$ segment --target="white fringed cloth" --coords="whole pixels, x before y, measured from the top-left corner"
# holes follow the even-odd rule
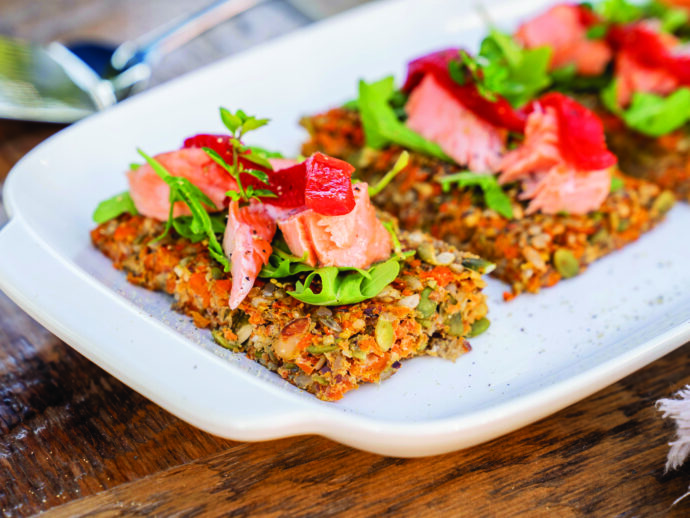
[[[676,393],[672,398],[662,399],[657,402],[657,406],[662,413],[664,418],[670,417],[675,421],[677,432],[677,436],[675,440],[669,444],[670,448],[667,458],[666,466],[666,470],[675,469],[682,465],[690,454],[690,385],[688,385]],[[684,498],[690,495],[690,491],[674,502],[674,505]]]

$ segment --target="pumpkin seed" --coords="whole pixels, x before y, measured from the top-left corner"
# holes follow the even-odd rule
[[[474,322],[471,327],[468,337],[475,337],[481,334],[487,330],[490,326],[490,322],[488,318],[483,318]]]
[[[462,264],[464,267],[477,272],[481,274],[487,274],[491,272],[495,269],[496,265],[489,261],[479,257],[470,257],[462,259]]]
[[[306,347],[306,351],[312,354],[318,355],[334,351],[338,349],[338,345],[313,345]]]
[[[448,322],[449,326],[449,334],[459,337],[463,335],[464,327],[464,323],[461,312],[456,314],[452,315]]]
[[[436,311],[437,306],[437,302],[430,300],[429,297],[433,290],[428,287],[423,290],[421,294],[420,301],[416,309],[421,315],[424,319],[431,317]]]
[[[428,242],[424,242],[418,247],[417,251],[421,259],[426,262],[435,266],[436,262],[436,253],[434,248],[432,244]]]
[[[579,263],[572,252],[568,249],[560,248],[553,254],[553,262],[556,269],[561,275],[564,278],[570,278],[576,276],[579,272],[580,268]]]
[[[214,339],[214,341],[223,347],[232,351],[237,352],[239,349],[239,344],[233,341],[226,339],[223,335],[221,329],[212,330],[212,336]]]
[[[388,351],[394,342],[394,330],[391,321],[382,316],[378,320],[375,330],[375,337],[378,344],[382,351]]]
[[[675,196],[669,190],[665,190],[656,198],[652,206],[652,210],[661,213],[666,213],[672,208],[675,203]]]

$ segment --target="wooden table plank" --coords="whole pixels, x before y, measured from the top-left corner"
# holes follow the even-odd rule
[[[687,516],[690,506],[684,502],[669,511],[671,503],[686,490],[690,477],[690,467],[664,475],[663,461],[672,427],[658,418],[653,401],[690,381],[690,376],[679,373],[678,365],[687,362],[687,346],[609,388],[542,421],[487,444],[451,454],[421,459],[394,459],[357,451],[322,438],[306,437],[252,444],[241,444],[186,464],[63,506],[55,510],[59,516],[101,513],[111,516],[137,514],[193,514],[203,511],[211,514],[319,516],[345,513],[349,516],[396,514],[414,516],[431,512],[456,516],[471,511],[472,516],[661,516]]]
[[[687,365],[688,345],[589,398],[535,424],[484,445],[446,455],[423,459],[392,459],[357,451],[320,437],[300,437],[262,443],[238,443],[217,438],[193,428],[137,394],[68,347],[0,294],[0,512],[5,516],[28,516],[47,509],[59,516],[94,515],[169,514],[306,515],[441,514],[483,516],[655,516],[665,513],[690,482],[690,467],[664,475],[663,468],[668,442],[674,434],[671,424],[662,420],[652,404],[690,381]],[[166,0],[43,0],[35,2],[4,0],[0,4],[0,32],[43,40],[91,36],[121,41],[208,1]],[[275,0],[239,20],[222,25],[197,42],[160,62],[153,83],[160,83],[199,66],[306,24],[307,18],[284,1]],[[62,126],[2,121],[0,125],[0,182],[18,159]],[[668,516],[689,515],[690,501],[681,502]],[[337,0],[333,5],[360,0]],[[0,226],[4,219],[0,203]],[[294,0],[303,7],[307,0]]]

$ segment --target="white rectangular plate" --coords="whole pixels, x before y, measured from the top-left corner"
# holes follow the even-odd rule
[[[140,147],[151,154],[177,148],[188,134],[222,131],[216,110],[221,105],[274,119],[259,135],[261,145],[295,155],[305,134],[296,124],[301,115],[319,111],[352,97],[358,77],[375,79],[394,72],[401,79],[407,60],[430,50],[460,44],[474,49],[486,29],[474,10],[475,2],[401,0],[370,5],[191,74],[68,128],[35,149],[14,168],[5,185],[4,198],[12,219],[0,233],[0,287],[31,315],[74,348],[142,394],[183,419],[212,433],[232,439],[252,441],[302,434],[320,434],[355,447],[395,456],[419,456],[448,452],[494,438],[557,411],[636,370],[687,341],[690,336],[690,267],[690,241],[684,238],[690,225],[688,205],[675,207],[664,224],[629,247],[596,263],[583,275],[535,295],[524,295],[509,304],[502,301],[503,284],[489,280],[491,329],[472,341],[473,351],[453,363],[430,357],[406,362],[397,374],[382,384],[362,387],[337,403],[325,403],[293,387],[260,366],[215,346],[208,333],[195,329],[188,319],[169,310],[170,298],[133,287],[90,245],[91,213],[99,201],[127,188],[123,172]],[[487,3],[491,18],[507,28],[547,2]]]

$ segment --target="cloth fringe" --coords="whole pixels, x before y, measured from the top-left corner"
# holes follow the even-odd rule
[[[676,439],[669,443],[670,449],[667,456],[666,471],[670,469],[676,469],[682,465],[690,454],[690,385],[688,385],[679,391],[671,398],[662,399],[656,402],[656,406],[662,413],[663,418],[670,418],[675,421],[677,434]],[[672,505],[675,505],[690,494],[690,487],[689,491],[676,500]]]

